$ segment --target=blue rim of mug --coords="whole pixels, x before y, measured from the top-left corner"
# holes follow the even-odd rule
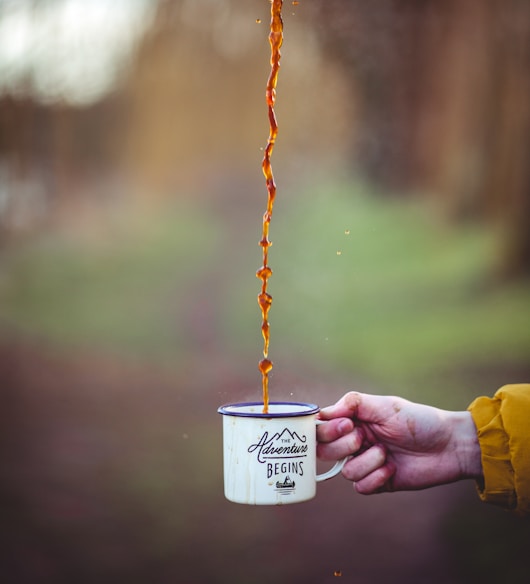
[[[300,402],[277,401],[275,402],[269,402],[269,406],[299,406],[304,408],[303,410],[284,412],[267,412],[259,411],[251,412],[242,410],[238,411],[236,408],[260,406],[258,407],[263,408],[263,402],[242,402],[226,404],[218,408],[218,413],[225,415],[240,417],[265,418],[275,418],[296,417],[312,415],[319,412],[320,408],[315,404]]]

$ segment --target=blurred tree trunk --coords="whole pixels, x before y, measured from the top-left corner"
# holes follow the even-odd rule
[[[489,12],[488,28],[493,80],[490,85],[489,117],[493,122],[483,143],[485,152],[484,177],[482,186],[487,216],[503,218],[502,226],[506,231],[502,269],[505,276],[510,277],[522,274],[530,275],[530,2],[521,1],[504,4],[497,1]],[[512,3],[515,7],[511,13],[507,9]],[[499,35],[499,29],[507,33]]]
[[[527,0],[381,0],[377,2],[328,0],[312,6],[312,17],[326,51],[342,64],[351,82],[352,95],[357,101],[358,118],[353,133],[353,161],[367,177],[390,191],[426,191],[436,198],[446,217],[451,220],[476,219],[491,222],[503,231],[501,271],[505,277],[530,275],[530,4]]]

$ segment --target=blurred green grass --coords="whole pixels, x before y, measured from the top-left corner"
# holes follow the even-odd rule
[[[497,242],[493,231],[471,225],[451,227],[439,219],[424,201],[375,196],[360,184],[350,183],[319,185],[288,197],[280,192],[271,229],[272,247],[269,260],[274,272],[269,285],[275,301],[271,310],[271,351],[278,360],[293,357],[312,362],[326,371],[338,371],[355,379],[368,379],[382,388],[416,397],[421,386],[422,399],[434,399],[450,378],[458,380],[459,372],[486,366],[507,369],[527,362],[530,354],[530,284],[498,284],[492,278]],[[207,202],[188,199],[161,213],[129,217],[102,226],[88,237],[74,231],[49,234],[12,251],[4,250],[0,272],[0,320],[11,328],[55,343],[103,348],[152,357],[176,360],[199,347],[190,342],[189,323],[191,310],[200,313],[201,305],[190,308],[198,290],[203,290],[219,323],[216,348],[256,357],[260,349],[259,314],[255,299],[259,285],[253,274],[260,262],[258,246],[260,216],[255,217],[256,241],[247,237],[249,226],[217,214]]]
[[[207,266],[217,246],[221,231],[212,216],[188,201],[183,201],[168,210],[141,214],[121,213],[82,230],[75,229],[57,230],[34,239],[23,246],[2,252],[0,272],[0,319],[5,327],[44,339],[53,344],[85,348],[96,347],[101,349],[153,356],[170,353],[175,357],[185,349],[185,337],[179,325],[185,319],[187,298],[190,288]]]

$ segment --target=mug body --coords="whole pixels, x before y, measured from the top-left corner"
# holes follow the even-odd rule
[[[316,418],[319,408],[313,404],[285,402],[270,402],[267,414],[262,412],[263,403],[253,402],[225,405],[218,410],[223,416],[224,489],[226,498],[232,502],[255,505],[277,505],[301,502],[314,498],[316,491]]]

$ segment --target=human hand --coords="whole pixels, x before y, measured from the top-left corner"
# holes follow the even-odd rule
[[[476,427],[469,412],[451,412],[425,405],[414,403],[399,397],[379,396],[350,392],[345,395],[334,405],[322,409],[319,415],[320,419],[330,421],[317,427],[317,455],[324,460],[336,460],[349,456],[353,456],[344,466],[342,474],[354,483],[355,489],[362,494],[390,491],[422,489],[467,478],[478,478],[482,476],[481,456]]]

